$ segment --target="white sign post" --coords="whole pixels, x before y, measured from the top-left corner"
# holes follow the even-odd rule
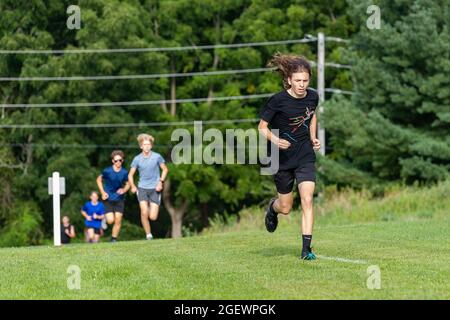
[[[52,177],[48,179],[49,194],[53,196],[53,220],[54,242],[54,246],[61,246],[61,229],[60,206],[60,195],[65,195],[65,179],[60,177],[59,172],[53,172]]]

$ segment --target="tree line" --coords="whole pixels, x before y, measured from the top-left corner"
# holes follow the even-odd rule
[[[226,44],[298,39],[319,33],[351,40],[349,44],[326,42],[326,61],[352,65],[352,69],[326,68],[326,86],[354,92],[352,97],[328,93],[322,118],[327,134],[327,156],[319,158],[318,192],[327,186],[379,189],[390,183],[431,183],[448,178],[450,151],[448,130],[450,118],[450,90],[448,74],[450,67],[449,0],[378,1],[381,11],[381,27],[378,31],[366,28],[368,1],[329,1],[191,0],[80,0],[81,28],[72,30],[66,27],[68,1],[52,0],[4,1],[0,1],[0,46],[1,50],[49,49],[58,50],[79,49],[173,47],[208,44]],[[4,81],[0,82],[1,114],[0,125],[35,124],[73,124],[136,123],[255,118],[265,99],[214,101],[213,97],[246,95],[276,92],[283,89],[278,74],[268,72],[228,75],[94,81]],[[80,207],[95,184],[95,178],[110,162],[109,155],[112,150],[124,146],[126,168],[139,149],[134,138],[141,132],[151,133],[155,138],[155,150],[170,160],[172,126],[153,127],[52,129],[0,128],[0,193],[0,245],[38,244],[52,235],[52,204],[47,193],[47,179],[53,171],[59,171],[67,180],[67,194],[62,201],[62,212],[71,215],[73,221],[81,225]],[[312,61],[317,61],[317,45],[313,42],[227,49],[123,53],[50,54],[1,54],[0,73],[2,77],[79,76],[180,73],[259,68],[264,67],[275,52],[302,54]],[[261,203],[275,192],[269,177],[260,175],[258,165],[169,165],[170,175],[163,193],[163,206],[168,214],[156,229],[157,235],[177,237],[205,227],[213,215],[237,214],[241,208]],[[40,104],[47,103],[141,101],[146,100],[170,101],[156,105],[107,107],[7,108],[5,104]],[[137,204],[129,197],[125,227],[131,239],[137,233],[139,221]],[[217,129],[236,128],[254,128],[257,123],[215,124]],[[205,102],[176,104],[170,100],[207,97]],[[311,83],[315,88],[316,77],[314,73]]]

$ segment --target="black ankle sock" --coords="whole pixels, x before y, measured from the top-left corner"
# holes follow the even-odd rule
[[[111,240],[117,240],[117,238],[115,237],[111,237]]]
[[[311,246],[312,235],[302,235],[303,244],[302,251],[303,252],[310,252],[311,248],[310,246]]]

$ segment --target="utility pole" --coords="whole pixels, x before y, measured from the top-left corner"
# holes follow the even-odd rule
[[[318,52],[317,75],[317,87],[319,98],[319,104],[318,127],[318,139],[320,140],[321,146],[319,151],[321,155],[325,155],[325,130],[323,126],[323,121],[322,117],[323,113],[323,104],[325,100],[325,37],[323,33],[318,33]]]

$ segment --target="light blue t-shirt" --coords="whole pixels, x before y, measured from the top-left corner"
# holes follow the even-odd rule
[[[131,164],[131,168],[136,168],[139,173],[139,178],[138,187],[146,189],[155,189],[158,182],[160,178],[160,164],[165,162],[162,156],[158,153],[151,151],[150,156],[145,157],[142,152],[134,158]]]

